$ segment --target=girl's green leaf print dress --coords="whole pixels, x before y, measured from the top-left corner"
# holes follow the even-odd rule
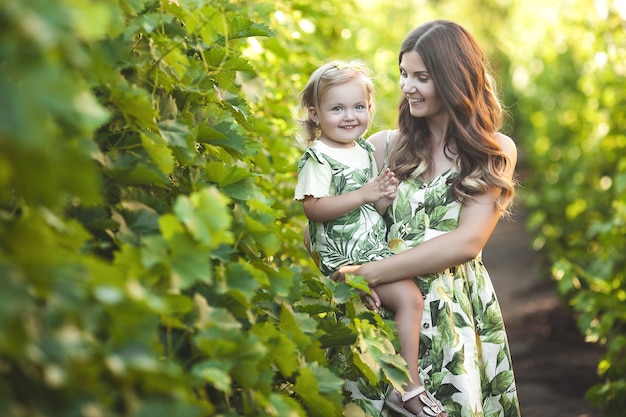
[[[373,204],[365,204],[342,216],[324,223],[309,222],[312,255],[321,272],[327,276],[344,264],[360,264],[391,255],[386,243],[386,225],[383,217],[378,213]],[[357,140],[355,146],[349,149],[331,148],[318,141],[308,148],[298,164],[299,177],[294,199],[300,200],[309,195],[317,198],[348,193],[361,187],[377,174],[372,146],[362,138]]]
[[[520,413],[508,342],[501,312],[491,281],[480,257],[442,272],[414,278],[424,296],[424,311],[420,333],[419,364],[422,381],[427,389],[441,401],[450,417],[519,417]],[[461,204],[450,196],[448,181],[457,173],[451,170],[439,176],[428,184],[416,179],[405,180],[399,186],[396,199],[388,213],[390,246],[401,250],[412,247],[455,229],[458,225]]]

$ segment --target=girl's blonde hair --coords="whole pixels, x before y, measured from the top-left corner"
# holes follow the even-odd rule
[[[451,193],[459,202],[466,198],[483,193],[494,187],[502,189],[497,204],[498,210],[505,213],[513,199],[515,190],[515,182],[510,179],[511,162],[498,143],[497,134],[502,126],[504,113],[496,93],[494,82],[488,71],[488,66],[482,51],[471,34],[458,24],[444,20],[435,20],[420,26],[412,31],[402,44],[398,59],[400,64],[403,54],[413,51],[419,53],[432,79],[449,117],[446,133],[444,150],[450,158],[454,158],[458,176],[451,181]],[[431,134],[425,119],[412,116],[408,102],[404,96],[400,102],[398,123],[399,134],[395,145],[389,156],[389,163],[397,178],[401,180],[417,176],[428,171],[431,165],[430,155],[432,142]]]
[[[340,60],[333,60],[323,65],[313,72],[308,81],[305,87],[299,96],[299,104],[298,109],[301,114],[297,121],[301,129],[298,139],[308,145],[318,138],[320,131],[319,127],[316,122],[312,120],[309,114],[309,108],[313,108],[319,111],[319,106],[323,96],[331,87],[345,83],[359,77],[362,79],[367,92],[368,103],[370,106],[369,116],[371,121],[374,111],[374,104],[373,99],[375,90],[370,69],[366,64],[359,60],[344,61]]]

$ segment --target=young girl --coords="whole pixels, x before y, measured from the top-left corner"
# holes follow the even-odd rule
[[[309,220],[310,251],[322,273],[328,277],[344,264],[359,264],[390,256],[391,252],[386,243],[386,223],[381,215],[393,201],[397,182],[388,168],[378,176],[372,146],[362,138],[369,126],[373,105],[373,85],[368,68],[359,61],[346,62],[334,61],[324,65],[314,72],[300,95],[300,108],[307,111],[307,117],[300,121],[309,146],[299,163],[295,199],[302,201],[305,214]],[[419,331],[423,307],[422,295],[413,281],[406,279],[375,287],[375,292],[385,306],[394,311],[402,355],[409,367],[410,380],[404,388],[410,391],[421,387],[418,373]]]

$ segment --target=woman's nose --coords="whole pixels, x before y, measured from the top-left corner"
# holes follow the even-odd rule
[[[416,91],[416,89],[415,84],[410,80],[408,79],[401,83],[401,91],[405,93],[410,93]]]

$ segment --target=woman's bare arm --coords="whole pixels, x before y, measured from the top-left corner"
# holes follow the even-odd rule
[[[499,195],[499,190],[493,190],[465,201],[462,208],[457,229],[427,241],[406,251],[385,259],[357,266],[348,266],[340,269],[340,273],[349,273],[363,275],[372,286],[397,281],[407,277],[442,271],[446,269],[466,262],[476,257],[484,247],[491,235],[501,215],[496,206],[496,200]],[[500,141],[504,152],[508,154],[512,162],[511,177],[516,162],[517,154],[515,146],[511,139],[501,134]]]

